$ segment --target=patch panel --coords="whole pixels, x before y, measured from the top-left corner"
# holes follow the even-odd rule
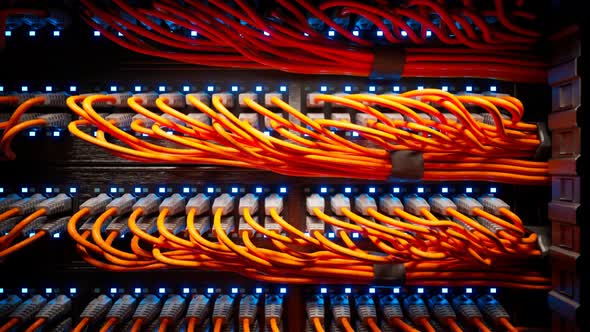
[[[147,93],[151,91],[156,94],[173,93],[202,93],[206,95],[213,93],[225,93],[232,96],[244,95],[241,97],[264,95],[271,93],[287,93],[287,87],[273,82],[262,85],[255,83],[245,83],[241,85],[226,86],[225,84],[203,85],[197,83],[188,85],[181,83],[177,85],[172,83],[168,86],[145,84],[128,84],[124,83],[118,84],[87,86],[77,85],[53,85],[43,84],[37,85],[23,84],[14,86],[5,84],[1,85],[4,90],[0,91],[3,95],[25,93],[35,94],[52,93],[77,93],[101,91],[108,93],[122,92],[137,93]],[[442,89],[446,92],[464,94],[468,92],[472,94],[479,93],[493,95],[502,95],[513,92],[509,85],[500,82],[496,85],[483,86],[475,85],[458,86],[454,85],[426,85],[422,83],[409,83],[385,85],[380,82],[376,85],[360,83],[356,85],[347,85],[339,88],[340,82],[322,86],[314,89],[312,83],[305,84],[302,88],[307,94],[324,94],[341,93],[343,97],[353,91],[367,91],[373,93],[385,93],[390,92],[401,93],[416,89],[420,90],[427,89]],[[237,90],[250,91],[241,93]]]
[[[125,114],[121,113],[112,113],[114,114],[107,115],[105,119],[100,121],[110,121],[112,124],[117,125],[122,129],[124,129],[130,125],[134,128],[135,134],[142,137],[146,135],[151,136],[161,136],[161,138],[168,139],[175,143],[180,143],[187,144],[185,139],[179,136],[186,136],[187,134],[185,125],[185,121],[188,125],[199,125],[201,122],[194,123],[191,117],[182,116],[179,118],[172,117],[169,113],[162,116],[152,115],[156,119],[159,121],[163,121],[163,126],[157,128],[165,129],[167,130],[165,135],[161,134],[165,131],[160,132],[160,129],[155,132],[146,127],[142,127],[142,125],[145,121],[142,119],[137,118],[137,119],[130,123],[129,121],[134,119],[130,117],[129,113]],[[123,93],[121,94],[111,94],[106,97],[88,97],[89,99],[94,100],[97,98],[104,98],[108,99],[110,103],[120,104],[124,100],[126,100],[129,95]],[[342,134],[346,137],[358,136],[358,132],[359,131],[350,131],[349,126],[336,125],[336,129],[341,132],[343,128],[345,128]],[[96,142],[103,138],[90,138],[86,137],[83,131],[79,131],[77,126],[70,126],[69,129],[73,131],[78,136],[82,135],[80,136],[84,139],[92,142]],[[19,131],[11,131],[10,138],[5,138],[5,147],[6,145],[5,152],[11,159],[15,157],[14,153],[11,152],[10,147],[10,141],[13,135]],[[406,127],[419,126],[421,125],[417,122],[424,121],[418,117],[410,119],[406,117]],[[521,177],[519,181],[541,181],[543,180],[541,176],[532,175],[527,173],[527,177]],[[127,138],[131,139],[132,138],[118,129],[112,129],[117,131],[111,134],[117,136],[122,139],[121,135]],[[323,117],[321,113],[318,113],[316,119],[315,124],[307,123],[313,127],[318,126],[318,121],[325,121],[320,118],[325,118],[325,113]],[[129,99],[131,108],[142,107],[138,104],[135,104],[135,99]],[[283,131],[279,131],[270,133],[276,138],[278,134],[285,135],[287,134]],[[37,119],[33,120],[35,121],[27,122],[27,126],[31,127],[37,124]],[[42,121],[44,125],[48,120],[43,117],[45,116],[39,116],[38,121]],[[504,165],[494,165],[485,166],[488,168],[496,169]],[[339,121],[333,121],[329,123],[336,123],[340,124],[345,122]],[[506,176],[499,173],[496,173],[499,180],[501,176]],[[253,120],[249,120],[252,122],[259,122],[258,118]],[[161,98],[163,99],[158,99],[163,103],[167,98]],[[416,128],[410,128],[409,131],[412,132],[416,130]],[[228,116],[233,119],[233,117],[228,113],[224,113]],[[160,107],[170,107],[163,104],[161,104]],[[426,130],[426,127],[418,127],[422,130]],[[372,126],[373,124],[368,119],[367,122],[367,126],[370,122]],[[436,174],[435,178],[439,178],[441,176]],[[116,89],[116,86],[111,86],[112,89]],[[55,129],[52,134],[58,133]],[[96,137],[97,131],[92,134]],[[79,121],[75,124],[82,124]],[[435,131],[429,134],[434,135]],[[431,135],[430,139],[435,138]],[[441,135],[440,133],[439,133],[434,136]],[[426,177],[432,177],[430,174]],[[239,116],[238,119],[233,121],[239,121]],[[92,126],[90,126],[90,130],[92,130]],[[180,97],[176,99],[183,99]],[[408,121],[408,119],[412,120],[414,121]],[[110,143],[106,145],[111,146]],[[308,122],[311,121],[313,120],[307,120]],[[79,110],[75,111],[79,113]],[[242,116],[245,113],[241,113]],[[351,135],[356,133],[357,135]],[[98,145],[104,145],[103,143]],[[542,166],[536,166],[537,168]],[[437,171],[431,171],[435,173]],[[173,113],[176,114],[181,114],[179,113]],[[224,103],[221,101],[222,105]],[[428,166],[429,168],[433,166]],[[426,172],[431,172],[430,170]],[[135,124],[135,127],[132,126]],[[416,138],[419,136],[415,136]],[[166,110],[170,111],[169,109]]]
[[[155,102],[166,114],[160,116],[152,113],[138,104],[136,98],[121,97],[118,93],[104,96],[99,95],[84,97],[84,111],[73,100],[82,101],[82,97],[70,97],[69,107],[85,119],[73,122],[67,127],[70,131],[80,138],[108,149],[121,152],[125,151],[124,156],[129,159],[134,159],[141,155],[145,158],[161,161],[178,161],[183,162],[194,161],[195,157],[185,156],[185,151],[172,148],[164,148],[167,153],[161,153],[163,148],[151,143],[145,142],[141,143],[123,130],[132,118],[130,114],[125,115],[117,113],[109,115],[104,119],[97,116],[91,105],[95,102],[102,103],[119,103],[123,100],[127,99],[129,106],[139,113],[148,114],[159,125],[152,125],[152,129],[142,126],[143,120],[137,119],[130,123],[135,133],[160,138],[161,141],[187,146],[198,151],[203,150],[198,143],[192,142],[190,138],[184,138],[193,135],[204,135],[204,132],[197,134],[188,127],[195,126],[203,130],[213,130],[208,126],[182,114],[166,103],[169,97],[160,97]],[[292,124],[290,128],[298,131],[305,137],[313,135],[315,139],[324,134],[333,137],[334,132],[327,132],[321,127],[326,125],[335,127],[348,132],[353,128],[359,128],[365,138],[374,143],[379,143],[383,139],[374,137],[376,129],[382,131],[379,135],[385,135],[392,139],[394,133],[386,133],[390,130],[401,130],[392,128],[386,129],[388,125],[396,126],[400,125],[402,130],[408,130],[405,135],[410,135],[413,140],[428,140],[430,144],[439,139],[451,140],[441,132],[426,127],[427,122],[432,120],[420,118],[416,113],[409,109],[400,111],[406,116],[405,121],[387,120],[385,116],[369,107],[370,112],[354,99],[349,99],[326,95],[314,97],[321,98],[335,102],[342,102],[364,112],[374,113],[385,123],[377,123],[368,120],[367,125],[376,127],[372,129],[368,128],[352,127],[347,122],[328,120],[320,113],[307,113],[313,117],[303,115],[298,111],[291,108],[281,101],[275,100],[276,104],[292,116],[302,119],[307,127]],[[492,179],[505,182],[514,182],[530,184],[546,182],[546,178],[542,174],[544,163],[527,162],[528,168],[517,166],[526,161],[509,160],[505,161],[508,165],[495,163],[495,161],[486,159],[487,163],[459,163],[453,166],[452,171],[459,172],[446,175],[459,179],[490,179],[488,175],[493,174]],[[221,94],[213,97],[217,104],[216,109],[224,115],[219,115],[189,96],[189,101],[213,119],[228,126],[241,135],[249,132],[257,138],[266,141],[260,135],[262,134],[253,127],[229,112],[223,105],[224,101]],[[442,175],[438,169],[442,163],[448,161],[434,152],[426,152],[426,163],[422,158],[418,158],[415,162],[424,164],[425,171],[419,171],[420,167],[416,167],[415,173],[404,171],[399,174],[403,177],[408,178],[441,179]],[[131,140],[138,144],[149,146],[156,150],[150,152],[140,153],[118,146],[106,141],[102,133],[102,129],[123,141]],[[206,153],[213,154],[210,158],[198,157],[198,160],[215,160],[221,165],[249,164],[253,162],[240,157],[236,160],[227,160],[227,151],[217,158],[213,158],[219,151],[208,147]],[[4,140],[4,150],[9,158],[14,159],[15,155],[10,149],[10,142],[13,136],[22,128],[18,127],[12,128],[13,124],[18,118],[10,119],[7,125],[10,129]],[[302,165],[290,165],[298,170],[294,174],[292,169],[282,170],[281,164],[264,164],[262,167],[281,173],[287,172],[292,175],[300,174]],[[399,97],[387,96],[378,97],[366,96],[359,96],[367,99],[367,102],[389,105]],[[459,96],[455,98],[469,98],[462,101],[477,104],[489,102],[506,103],[495,97],[488,100],[487,97],[463,97]],[[87,132],[82,131],[79,127],[91,127],[87,121],[94,122],[94,125],[101,128],[101,137],[90,137]],[[531,146],[520,146],[513,152],[506,151],[503,152],[506,157],[516,157],[523,150],[535,149],[530,140],[522,143]],[[343,176],[340,172],[325,165],[328,169],[322,172],[323,175],[342,177],[358,177],[359,175],[349,174]],[[407,98],[411,95],[423,96],[422,92],[416,90],[402,96],[403,102],[414,104],[419,102]],[[48,120],[42,117],[27,122],[19,126],[35,126],[37,122],[45,124]],[[286,138],[291,139],[297,136],[277,126],[277,133]],[[448,121],[436,110],[428,105],[430,111],[443,122]],[[388,175],[382,173],[388,168],[382,166],[380,173],[374,175],[375,179],[380,179]],[[276,123],[272,126],[283,125],[286,119],[277,117],[273,119]],[[459,153],[464,149],[461,144],[451,150],[452,155]],[[519,173],[519,177],[510,176],[504,171],[508,168]],[[311,162],[306,159],[325,158],[321,156],[307,155],[301,162]],[[489,149],[506,149],[506,146],[501,147],[494,144],[487,147]],[[377,158],[366,166],[383,163],[381,159]],[[266,116],[270,116],[267,111],[249,105]],[[309,139],[303,138],[297,143],[306,144],[311,144]],[[355,153],[367,154],[372,150],[365,148]],[[423,93],[436,95],[442,91],[432,90]],[[399,172],[394,166],[391,171],[393,177]],[[279,151],[265,150],[265,153],[275,154]],[[526,125],[527,130],[532,130],[535,125]],[[325,132],[311,134],[315,129]],[[428,137],[420,139],[420,133]],[[399,157],[405,162],[408,157]],[[178,100],[184,99],[176,94]],[[440,123],[440,126],[446,126],[446,123]],[[465,144],[469,139],[467,134]],[[348,144],[359,145],[355,142]],[[33,102],[34,98],[26,102]],[[510,107],[517,107],[516,103]],[[343,143],[342,138],[337,141]],[[206,135],[215,135],[213,132]],[[517,146],[521,143],[514,142]],[[331,149],[329,145],[325,148]],[[267,155],[266,159],[272,157]],[[426,107],[426,103],[421,107]],[[493,121],[503,121],[496,119]],[[540,143],[542,148],[544,143]],[[284,156],[284,151],[280,156]],[[256,167],[261,167],[258,163]]]
[[[331,118],[337,121],[342,121],[349,122],[353,119],[353,123],[366,126],[369,120],[375,120],[375,118],[351,109],[347,109],[345,113],[329,110],[331,109],[322,109],[322,112],[315,111],[306,113],[312,118],[317,120]],[[30,128],[26,134],[30,138],[39,136],[38,131],[39,126],[51,127],[46,130],[45,135],[55,137],[63,136],[67,121],[58,119],[59,114],[51,115],[52,122],[43,124],[28,124]],[[135,94],[138,101],[146,105],[155,105],[155,98],[159,96],[168,102],[169,106],[174,107],[184,108],[184,101],[182,101],[182,94],[178,92],[157,94],[155,93],[141,93]],[[230,108],[233,113],[237,115],[239,119],[245,120],[255,127],[261,127],[261,121],[259,116],[254,113],[245,112],[241,108],[233,108],[233,102],[234,96],[230,93],[222,92],[213,95],[221,97],[221,104]],[[118,85],[112,85],[106,89],[112,93],[108,94],[116,100],[108,103],[101,102],[96,104],[97,107],[104,108],[109,106],[109,104],[116,106],[123,106],[126,100],[131,94],[121,91],[125,89]],[[114,120],[125,116],[129,117],[133,113],[120,113],[116,108],[110,110],[115,113],[106,116],[106,120],[118,125],[121,129],[129,131],[129,124],[132,122],[119,123]],[[360,136],[358,131],[347,131],[337,127],[334,130],[349,139],[354,139]],[[27,96],[32,96],[36,95],[49,101],[49,96],[59,96],[63,99],[67,96],[58,92],[46,94],[27,94]],[[323,106],[323,100],[316,104],[310,100],[317,98],[315,93],[307,94],[308,98],[308,106],[313,107]],[[411,122],[418,121],[412,118],[395,117],[397,114],[385,114],[393,120],[405,120]],[[150,136],[148,131],[143,130],[134,131],[133,134],[140,137]],[[206,93],[189,94],[195,96],[197,96],[199,100],[208,102]],[[207,122],[210,121],[206,116],[204,118],[189,114],[188,118],[196,119]],[[141,127],[140,123],[144,125],[148,124],[144,118],[140,120],[133,129],[138,128],[137,125]],[[64,101],[61,105],[55,97],[51,102],[54,106],[65,105]],[[263,133],[277,138],[277,134],[272,130]],[[168,130],[168,134],[187,135],[173,130]],[[270,125],[269,118],[264,118],[265,127],[269,129]],[[178,119],[171,118],[178,125],[184,125],[184,122]],[[33,89],[26,85],[22,85],[21,90],[26,89],[27,92]],[[45,86],[45,91],[49,88],[53,91],[59,89],[53,86]],[[43,115],[35,118],[41,120],[41,119],[48,120],[47,115]],[[283,111],[275,114],[287,119]],[[141,91],[141,86],[135,85],[132,89]],[[170,96],[176,96],[175,100],[179,100],[171,103],[174,100],[168,100]],[[160,85],[157,89],[166,91],[166,87]],[[266,104],[271,96],[265,96]],[[165,118],[170,116],[166,114],[161,119]],[[255,93],[250,96],[255,99]],[[96,132],[91,133],[96,137]],[[245,94],[239,94],[244,98]],[[238,87],[236,84],[232,89]],[[209,85],[208,89],[214,87]],[[79,89],[75,87],[76,93]],[[346,86],[351,89],[353,86]],[[480,114],[473,114],[474,117]],[[454,116],[449,113],[449,117]]]
[[[519,241],[523,241],[519,247],[523,254],[533,257],[544,254],[537,249],[538,235],[522,228],[521,222],[498,197],[485,194],[478,198],[484,205],[469,211],[457,206],[449,199],[440,204],[432,200],[442,196],[435,194],[428,202],[414,194],[391,195],[358,193],[347,196],[341,193],[330,195],[325,187],[325,198],[319,194],[300,197],[290,195],[284,186],[275,187],[278,193],[253,194],[259,187],[232,185],[225,187],[226,192],[216,190],[219,186],[202,187],[187,195],[173,192],[172,187],[159,185],[156,192],[135,195],[124,191],[122,187],[112,185],[107,193],[97,193],[74,210],[69,207],[55,207],[47,202],[54,200],[67,200],[71,205],[71,198],[64,194],[58,194],[50,199],[39,198],[41,203],[26,211],[31,215],[14,220],[18,225],[9,233],[11,240],[16,238],[15,229],[46,213],[77,211],[73,216],[30,224],[39,232],[31,238],[2,252],[6,256],[48,232],[52,235],[64,229],[67,223],[68,233],[81,247],[105,257],[107,263],[82,253],[84,260],[98,267],[109,269],[129,269],[120,263],[137,260],[139,270],[146,254],[137,244],[165,245],[163,241],[155,236],[156,232],[165,239],[190,250],[201,248],[231,248],[236,254],[263,266],[281,257],[255,256],[248,251],[271,253],[270,244],[278,245],[276,241],[314,244],[321,253],[323,248],[353,258],[361,258],[402,269],[397,272],[388,272],[388,278],[395,280],[418,278],[424,283],[437,283],[430,280],[435,274],[427,270],[416,270],[401,257],[373,255],[372,251],[379,250],[390,256],[394,249],[398,255],[404,251],[389,246],[399,246],[392,240],[399,238],[411,246],[409,253],[426,260],[454,255],[473,268],[482,263],[489,264],[498,258],[483,248],[474,250],[470,258],[461,257],[460,246],[453,250],[432,242],[425,247],[414,239],[421,233],[428,239],[429,227],[454,227],[446,236],[458,238],[469,241],[476,236],[490,236],[484,240],[487,246],[493,246],[493,239],[501,239],[502,245],[509,249]],[[200,263],[165,256],[164,252],[154,248],[154,259],[167,268],[182,267],[200,268]],[[305,224],[285,213],[284,205],[304,199],[308,212]],[[132,252],[122,250],[112,242],[116,238],[122,238],[129,233],[131,238]],[[382,278],[380,270],[375,268],[372,272],[362,272],[359,277],[377,280]],[[497,269],[497,279],[504,278],[503,283],[517,287],[512,277]],[[482,285],[487,281],[477,279],[477,273],[472,273],[473,279],[462,282],[467,285]],[[247,276],[269,281],[266,277],[258,276],[259,270],[244,270]],[[458,221],[449,223],[441,206],[445,206]],[[543,279],[538,277],[534,284],[521,286],[527,288],[542,288]],[[19,213],[14,202],[1,218],[11,218],[7,213]],[[469,196],[460,194],[454,196],[455,201],[469,199],[478,202]],[[483,219],[473,219],[473,212]],[[88,242],[89,234],[95,245]],[[512,259],[507,254],[502,260]],[[432,217],[431,212],[443,218]],[[88,216],[92,218],[80,225]],[[398,203],[387,204],[388,200]]]
[[[128,323],[147,326],[154,322],[161,324],[174,311],[177,318],[168,320],[169,328],[186,326],[191,322],[196,330],[209,325],[213,327],[217,318],[238,329],[242,324],[269,326],[272,318],[280,318],[291,310],[288,291],[283,292],[280,287],[259,292],[255,289],[246,287],[226,288],[214,288],[211,293],[206,286],[185,288],[141,287],[130,288],[114,287],[88,289],[58,288],[36,288],[4,289],[2,304],[11,303],[4,315],[15,318],[20,307],[36,301],[40,303],[36,308],[41,316],[59,303],[76,303],[83,311],[73,310],[67,305],[60,311],[51,310],[57,317],[46,321],[48,326],[59,323],[61,318],[70,317],[79,328],[99,328],[105,324],[123,326]],[[310,318],[321,318],[319,323],[327,328],[343,314],[350,319],[352,325],[360,324],[367,328],[368,318],[373,318],[375,326],[399,328],[399,322],[393,318],[397,317],[410,326],[415,324],[405,319],[412,315],[405,303],[410,299],[424,303],[424,313],[433,325],[441,324],[440,307],[445,303],[472,303],[486,316],[480,314],[483,323],[489,326],[510,326],[510,316],[501,304],[502,296],[483,289],[466,295],[461,289],[452,289],[446,293],[440,293],[441,289],[429,288],[424,293],[416,293],[416,289],[405,289],[394,294],[392,287],[381,287],[373,294],[366,289],[354,288],[349,292],[344,292],[344,288],[330,288],[327,294],[308,290],[306,317]],[[455,314],[456,323],[464,326],[470,323]],[[30,324],[33,320],[21,318],[17,324],[22,325]],[[458,304],[444,310],[462,310]],[[332,314],[335,305],[344,307],[337,309],[337,314]]]

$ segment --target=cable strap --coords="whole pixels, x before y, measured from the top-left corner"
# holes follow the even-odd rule
[[[369,78],[374,79],[394,79],[396,80],[401,78],[404,69],[405,61],[405,52],[403,48],[395,47],[375,47],[374,52],[374,57],[370,75]]]
[[[374,280],[378,282],[386,282],[390,283],[393,282],[401,284],[404,282],[406,273],[405,269],[405,265],[402,263],[398,263],[396,264],[375,264],[373,267],[374,276]]]
[[[400,151],[390,151],[391,167],[392,167],[389,181],[410,180],[419,180],[423,178],[424,174],[424,161],[422,152],[409,150],[404,150]]]
[[[543,122],[538,122],[537,125],[538,134],[538,138],[541,142],[538,146],[535,152],[534,159],[537,160],[546,160],[550,157],[551,149],[551,137],[548,130],[547,124]]]

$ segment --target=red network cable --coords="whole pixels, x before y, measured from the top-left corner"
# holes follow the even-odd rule
[[[479,10],[466,1],[464,7],[449,8],[431,0],[411,0],[402,7],[381,7],[354,1],[327,1],[317,7],[304,0],[291,1],[278,0],[276,6],[263,15],[243,0],[236,0],[231,3],[214,0],[207,3],[191,0],[180,3],[172,0],[156,1],[148,8],[133,7],[123,0],[113,0],[116,7],[102,8],[87,0],[83,0],[84,20],[108,39],[135,52],[197,65],[253,69],[276,69],[289,72],[309,74],[332,74],[362,76],[389,76],[416,77],[423,76],[496,78],[518,82],[544,82],[546,78],[545,65],[539,58],[521,55],[539,40],[540,34],[515,24],[516,19],[529,23],[535,19],[533,14],[519,10],[508,12],[503,0],[496,0],[493,7]],[[338,17],[366,19],[382,32],[385,45],[377,45],[371,40],[358,36],[332,19],[334,11]],[[339,40],[329,39],[325,31],[318,31],[309,23],[311,18],[316,18],[324,26],[340,36]],[[376,46],[398,49],[394,55],[379,50]],[[198,32],[199,37],[189,37],[189,30]],[[497,20],[498,24],[487,23],[490,18]],[[440,45],[455,47],[441,50]]]

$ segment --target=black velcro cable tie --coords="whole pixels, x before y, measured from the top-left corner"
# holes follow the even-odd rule
[[[374,48],[374,58],[369,78],[374,79],[388,79],[397,80],[401,78],[405,64],[405,49],[398,47],[379,47]]]
[[[374,280],[377,282],[383,282],[392,283],[403,284],[405,277],[405,265],[402,263],[395,264],[376,264],[373,266],[374,276]]]
[[[389,181],[418,180],[422,179],[424,175],[424,161],[422,152],[409,150],[403,150],[399,151],[390,151],[391,166],[392,168]]]
[[[537,122],[538,137],[541,143],[540,143],[535,152],[534,159],[537,160],[546,160],[549,158],[551,151],[551,137],[548,130],[547,124],[543,122]]]

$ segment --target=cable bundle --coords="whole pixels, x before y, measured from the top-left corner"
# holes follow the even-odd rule
[[[218,95],[213,97],[213,110],[190,94],[186,97],[192,105],[211,119],[211,126],[168,106],[166,97],[157,98],[156,103],[163,115],[156,114],[141,105],[144,101],[138,97],[132,97],[127,100],[130,107],[144,117],[136,118],[130,123],[133,131],[158,139],[156,142],[144,140],[117,127],[116,122],[102,118],[94,109],[94,105],[116,102],[120,97],[112,95],[76,96],[68,98],[67,105],[82,118],[69,124],[68,128],[75,136],[104,148],[121,157],[136,161],[201,164],[255,168],[292,176],[353,178],[376,180],[387,180],[405,165],[392,165],[392,151],[421,151],[423,156],[423,180],[469,180],[492,181],[521,184],[548,184],[547,163],[530,161],[540,144],[536,125],[522,122],[523,106],[516,98],[508,97],[473,95],[456,96],[441,90],[428,89],[411,91],[397,95],[349,95],[342,97],[327,95],[316,95],[314,100],[354,109],[370,117],[365,125],[326,119],[313,120],[278,98],[273,98],[272,103],[294,120],[289,121],[248,98],[243,99],[250,109],[268,118],[278,137],[268,136],[245,121],[241,121],[223,106]],[[95,137],[79,129],[88,126],[99,128]],[[120,140],[124,145],[108,141],[106,134]],[[362,136],[362,141],[350,138],[353,133]],[[391,115],[402,115],[404,120],[390,119]],[[480,121],[475,120],[475,112],[483,111],[487,114],[476,116]],[[418,113],[426,114],[435,120],[424,118]]]
[[[441,278],[452,280],[444,285],[491,285],[537,289],[547,289],[549,280],[538,273],[527,271],[525,259],[541,255],[536,246],[536,235],[524,229],[520,220],[514,213],[507,214],[511,219],[485,215],[486,220],[501,227],[502,231],[495,232],[456,210],[452,212],[463,224],[436,216],[423,209],[423,215],[414,215],[400,210],[401,221],[370,208],[366,217],[344,208],[337,212],[351,219],[349,223],[338,217],[327,215],[317,206],[312,211],[316,217],[338,229],[339,241],[332,241],[320,230],[310,230],[309,235],[297,229],[279,215],[281,211],[274,207],[270,208],[269,218],[281,227],[287,235],[261,225],[254,219],[255,207],[240,207],[240,213],[246,226],[240,226],[238,241],[230,233],[232,226],[225,221],[228,212],[227,194],[217,197],[212,207],[206,203],[210,199],[202,193],[192,199],[201,202],[197,204],[189,202],[184,216],[184,199],[177,194],[171,196],[158,206],[158,197],[152,194],[136,201],[129,193],[100,208],[86,202],[68,223],[68,233],[78,244],[78,251],[87,262],[97,267],[113,271],[130,271],[181,268],[235,272],[262,281],[288,283],[368,283],[381,278],[400,280],[405,277],[408,284],[439,285]],[[375,252],[360,248],[350,237],[351,232],[357,232],[370,241]],[[131,251],[114,247],[114,240],[131,231]],[[256,233],[266,236],[270,242],[263,246],[252,236]],[[209,223],[212,217],[212,240],[204,235]],[[402,269],[395,276],[379,267]],[[151,230],[150,217],[155,219],[157,233]]]
[[[43,237],[52,235],[60,232],[65,226],[67,219],[61,218],[48,221],[48,216],[53,216],[64,212],[71,209],[72,199],[64,193],[51,198],[46,198],[39,193],[27,198],[19,199],[20,197],[13,195],[0,210],[0,224],[2,233],[7,233],[0,237],[0,260],[30,245]],[[22,236],[28,236],[30,237],[16,241]]]
[[[22,102],[13,113],[7,121],[0,122],[0,129],[2,133],[0,137],[0,148],[7,159],[14,159],[16,156],[10,146],[14,137],[21,132],[31,127],[40,126],[44,125],[48,122],[35,115],[30,114],[24,114],[33,107],[44,103],[44,97],[33,97]],[[4,96],[0,98],[0,103],[15,104],[20,102],[21,98],[14,96]]]
[[[386,4],[382,5],[374,5],[352,1],[331,0],[320,3],[318,10],[326,12],[323,16],[319,11],[304,2],[300,2],[313,16],[324,17],[331,11],[336,10],[338,17],[349,17],[353,15],[357,15],[357,22],[365,20],[379,28],[387,42],[392,44],[407,43],[419,45],[431,43],[429,38],[433,37],[443,44],[449,46],[461,46],[477,49],[498,51],[503,50],[525,50],[535,43],[542,35],[538,32],[521,27],[511,22],[510,17],[526,21],[532,22],[536,19],[535,14],[518,9],[521,4],[511,4],[507,1],[495,0],[491,8],[481,10],[476,7],[472,1],[463,1],[463,4],[453,8],[452,4],[446,4],[441,2],[424,0],[416,0],[408,1],[398,7],[390,7]],[[352,37],[349,33],[341,31],[346,38]],[[508,13],[506,6],[516,6]],[[489,23],[493,19],[497,20],[496,24]],[[326,24],[332,23],[327,20]]]
[[[452,8],[431,0],[412,0],[403,6],[395,7],[372,5],[354,1],[326,1],[317,7],[305,0],[290,1],[280,0],[270,9],[264,13],[241,0],[230,3],[219,1],[157,1],[147,8],[138,8],[128,4],[123,0],[114,0],[115,8],[100,8],[90,1],[81,1],[85,9],[83,18],[88,24],[114,43],[138,53],[199,65],[251,69],[276,69],[289,72],[309,74],[329,74],[382,77],[387,76],[419,77],[423,76],[496,78],[518,82],[546,82],[545,64],[538,58],[522,55],[522,51],[530,48],[541,37],[539,33],[521,27],[513,22],[514,18],[527,21],[534,20],[534,14],[519,10],[508,11],[504,0],[496,0],[491,8],[483,10],[476,9],[469,0],[462,7]],[[382,33],[385,44],[379,45],[350,31],[352,22],[356,18],[374,25]],[[413,47],[382,52],[381,48],[407,42],[420,46],[427,45],[431,48]],[[327,27],[342,36],[342,40],[331,40],[323,30]],[[438,43],[427,40],[431,35],[436,36]],[[441,44],[460,48],[438,48]],[[334,19],[333,15],[340,16],[340,24]]]
[[[5,157],[11,160],[17,158],[11,147],[12,140],[20,133],[29,128],[50,127],[59,127],[64,128],[71,120],[71,116],[66,113],[26,113],[32,108],[39,106],[63,106],[65,103],[66,94],[41,94],[37,95],[29,94],[24,94],[15,96],[0,96],[0,104],[20,104],[6,121],[0,122],[0,151],[2,151]]]

